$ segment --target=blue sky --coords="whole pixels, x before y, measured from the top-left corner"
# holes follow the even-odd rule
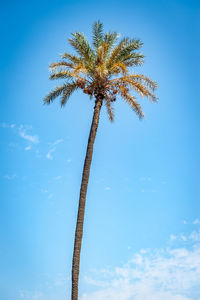
[[[144,42],[143,51],[146,57],[144,66],[137,69],[158,82],[159,104],[151,104],[146,100],[140,99],[146,118],[141,122],[122,100],[118,99],[115,106],[115,123],[111,124],[103,107],[96,141],[87,200],[83,245],[81,258],[80,299],[141,300],[145,299],[200,300],[200,262],[199,245],[200,241],[199,172],[199,112],[200,106],[198,97],[199,73],[199,18],[200,6],[198,1],[144,1],[75,1],[37,1],[1,3],[1,99],[0,131],[1,135],[1,160],[0,181],[2,194],[0,203],[1,241],[1,266],[0,271],[2,300],[43,300],[70,299],[70,278],[73,243],[81,175],[94,104],[84,95],[77,93],[73,95],[65,108],[61,109],[58,101],[47,107],[42,104],[43,96],[57,84],[49,81],[48,67],[50,63],[56,61],[63,52],[72,50],[66,41],[72,31],[83,31],[90,40],[92,23],[99,18],[104,24],[105,31],[116,30],[121,36],[138,37]]]

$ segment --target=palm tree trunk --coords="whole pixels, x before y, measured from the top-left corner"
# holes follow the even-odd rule
[[[94,143],[99,122],[100,111],[102,106],[102,101],[103,101],[101,97],[97,97],[95,103],[93,118],[90,131],[87,148],[83,171],[82,175],[82,179],[80,191],[79,204],[77,220],[76,226],[74,246],[72,266],[72,289],[71,300],[78,300],[78,286],[79,274],[80,258],[81,246],[82,242],[83,228],[85,209],[85,205],[87,189],[89,178],[93,151],[93,147]]]

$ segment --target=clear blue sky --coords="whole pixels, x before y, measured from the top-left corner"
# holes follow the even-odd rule
[[[70,300],[70,278],[74,233],[82,169],[94,104],[84,95],[77,93],[73,95],[65,108],[61,109],[58,101],[47,107],[43,105],[42,100],[46,93],[58,83],[49,81],[48,65],[57,60],[64,51],[71,51],[67,41],[72,31],[83,31],[90,40],[92,23],[99,18],[104,24],[105,31],[116,30],[121,36],[138,37],[144,42],[145,65],[136,71],[145,74],[158,82],[159,104],[152,104],[140,98],[146,117],[144,121],[139,121],[129,107],[119,98],[115,106],[115,123],[110,124],[104,107],[101,116],[99,130],[96,139],[87,199],[83,246],[81,258],[80,292],[81,300],[158,300],[200,300],[199,244],[200,240],[199,226],[200,222],[199,187],[199,91],[199,29],[200,1],[169,0],[113,1],[36,1],[5,1],[1,3],[1,69],[1,115],[0,119],[1,147],[1,161],[0,178],[1,192],[0,205],[1,257],[0,278],[1,300]]]

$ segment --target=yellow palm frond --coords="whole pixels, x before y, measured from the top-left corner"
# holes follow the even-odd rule
[[[146,85],[148,87],[154,91],[157,87],[158,89],[158,84],[154,81],[153,81],[148,77],[144,75],[140,74],[136,74],[129,76],[135,80],[133,81],[139,82]]]
[[[85,66],[86,65],[84,65],[81,63],[77,64],[74,68],[74,74],[79,75],[80,73],[84,73],[87,74],[88,72],[88,71]]]
[[[130,95],[127,88],[122,86],[119,88],[119,92],[124,100],[126,101],[135,112],[138,115],[139,119],[140,119],[144,118],[144,114],[141,107],[139,103],[135,100],[136,98]]]
[[[118,62],[116,63],[110,68],[109,73],[112,74],[120,74],[124,75],[128,74],[128,70],[125,64],[121,62]]]
[[[73,65],[75,64],[64,61],[59,61],[61,62],[51,63],[51,66],[50,64],[49,68],[54,70],[60,68],[72,68],[75,66]]]
[[[100,78],[98,79],[102,79],[101,80],[105,78],[107,76],[108,72],[107,68],[102,64],[100,64],[96,67],[95,72],[96,76]]]

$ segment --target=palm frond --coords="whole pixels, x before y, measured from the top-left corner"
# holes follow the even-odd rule
[[[114,46],[118,38],[118,36],[119,36],[117,32],[110,32],[104,35],[104,41],[108,46],[108,55],[110,50],[111,51],[113,46]]]
[[[143,44],[139,39],[134,39],[127,41],[124,45],[120,50],[115,60],[116,62],[121,61],[122,61],[127,58],[126,57],[132,53],[132,51],[138,50]]]
[[[120,74],[124,75],[128,74],[128,70],[125,64],[121,62],[118,62],[114,64],[110,69],[110,74]]]
[[[132,89],[139,93],[142,97],[146,97],[145,96],[152,102],[157,102],[158,99],[153,93],[150,89],[143,84],[135,81],[136,80],[131,80],[129,83]]]
[[[115,121],[114,120],[114,110],[111,103],[108,95],[105,96],[106,101],[105,102],[107,110],[108,116],[111,122]]]
[[[75,66],[74,69],[74,73],[75,75],[79,75],[79,74],[83,73],[87,74],[88,72],[87,68],[85,66],[85,64],[84,66],[81,62]]]
[[[54,73],[50,74],[50,78],[51,80],[58,79],[70,79],[76,77],[76,74],[72,73],[74,72],[64,71],[58,71],[60,72],[55,73],[57,72],[52,72]]]
[[[129,87],[135,91],[140,94],[140,96],[144,97],[146,96],[149,100],[153,102],[157,102],[158,98],[156,97],[152,91],[154,91],[157,86],[157,84],[149,78],[145,76],[137,77],[141,75],[129,75],[131,76],[125,76],[120,78],[114,79],[109,81],[107,87],[109,86],[112,87],[127,87],[125,86]],[[145,83],[145,84],[142,83],[146,82]]]
[[[144,114],[141,107],[139,103],[135,100],[136,98],[130,95],[127,88],[125,87],[120,87],[119,91],[122,97],[130,106],[138,116],[140,120],[141,119],[144,118]]]
[[[70,43],[80,56],[83,57],[86,62],[91,64],[92,63],[93,63],[95,59],[95,55],[94,52],[86,38],[83,33],[78,32],[76,32],[72,34],[72,38],[70,38],[68,39]]]
[[[111,122],[114,122],[114,113],[112,105],[108,102],[106,102],[107,111],[109,118]]]
[[[142,65],[144,62],[144,55],[142,53],[136,52],[132,52],[134,53],[131,53],[126,56],[122,59],[120,61],[124,63],[127,67],[138,66]]]
[[[109,68],[116,62],[116,59],[121,50],[121,48],[122,50],[124,46],[129,40],[129,38],[123,38],[119,44],[114,48],[110,55],[106,64],[108,69]]]
[[[67,83],[65,86],[65,90],[64,88],[63,94],[61,98],[61,106],[64,106],[67,102],[67,101],[74,91],[78,89],[79,87],[79,83],[78,85],[77,81],[73,81],[72,83]]]
[[[102,42],[101,46],[98,47],[96,57],[97,55],[96,64],[96,65],[103,64],[104,62],[104,57],[106,50],[107,44],[103,43]]]
[[[107,76],[108,72],[107,68],[103,65],[105,64],[100,64],[96,66],[95,71],[96,74],[100,80],[102,80]]]
[[[135,80],[133,81],[139,82],[144,84],[151,89],[152,89],[153,92],[158,86],[156,82],[151,80],[150,78],[144,75],[140,74],[135,74],[133,75],[129,76]]]
[[[60,86],[59,86],[55,88],[50,92],[47,95],[43,100],[44,104],[49,104],[56,98],[62,94],[62,93],[65,89],[66,85],[62,85]]]
[[[81,57],[80,57],[76,55],[72,55],[68,53],[65,53],[61,55],[61,58],[66,59],[75,64],[77,64],[81,62],[82,62],[82,61]]]
[[[93,46],[95,50],[96,52],[97,50],[100,46],[102,42],[103,38],[103,24],[98,21],[96,22],[94,22],[93,27]]]
[[[72,68],[75,66],[73,65],[75,64],[64,61],[58,61],[60,62],[52,63],[51,64],[49,67],[51,69],[56,69],[60,67]]]

